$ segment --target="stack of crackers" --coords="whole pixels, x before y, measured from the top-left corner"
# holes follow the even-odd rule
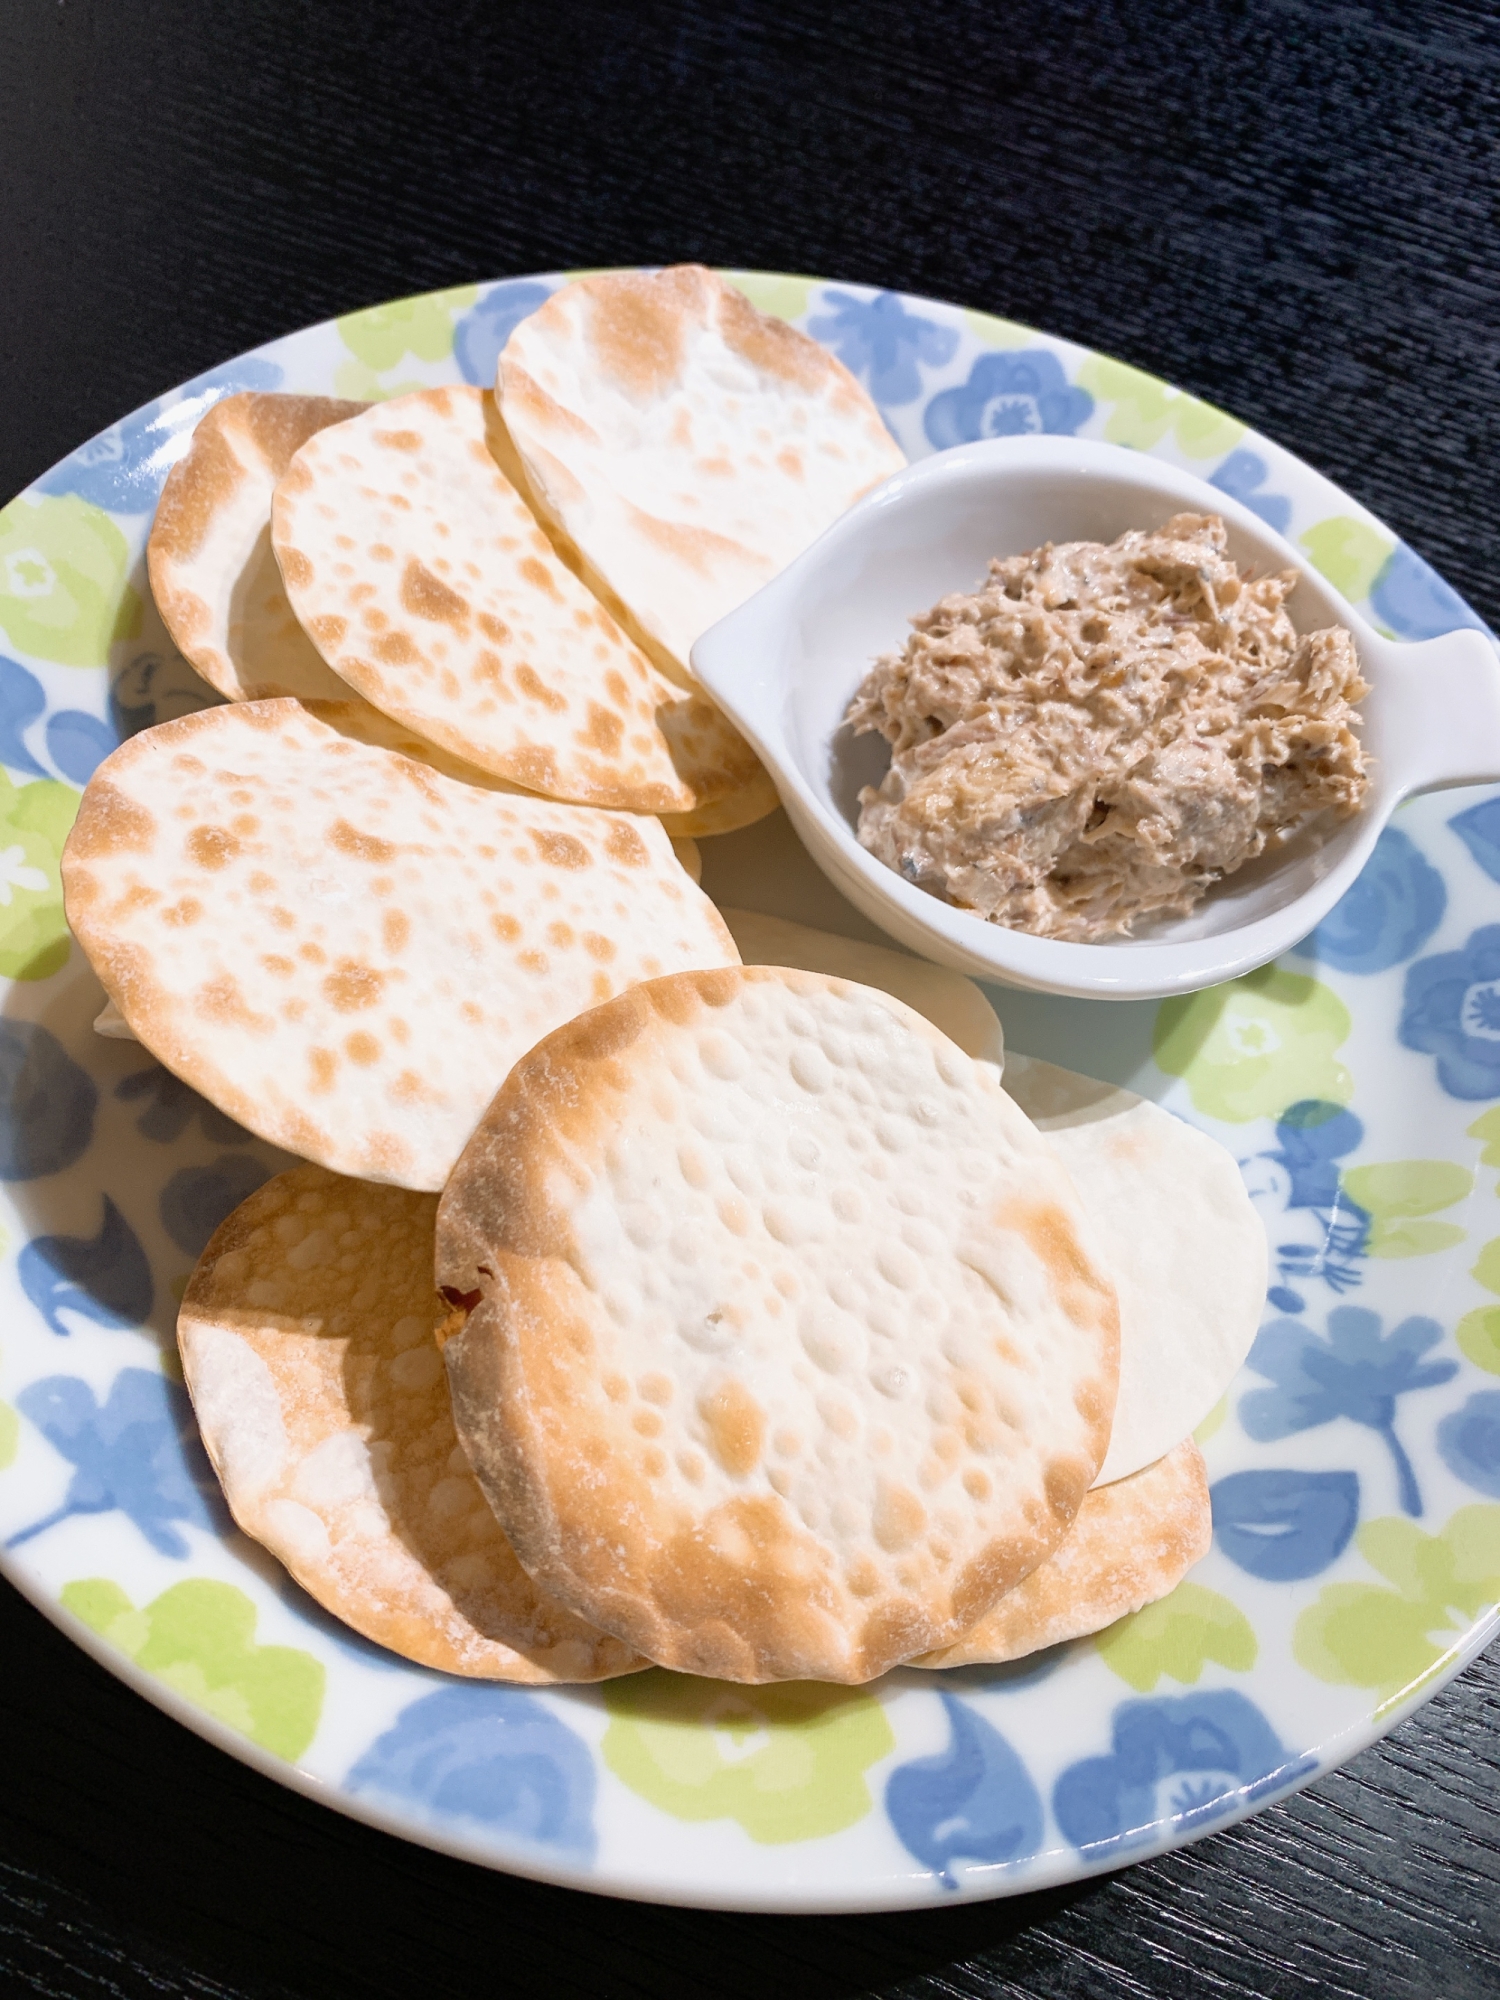
[[[228,704],[155,727],[120,747],[90,781],[62,864],[69,922],[107,991],[103,1031],[131,1035],[224,1112],[308,1162],[259,1188],[214,1234],[185,1292],[178,1340],[202,1434],[234,1515],[329,1611],[408,1658],[461,1675],[535,1683],[597,1680],[655,1664],[733,1680],[865,1681],[894,1666],[1004,1660],[1098,1628],[1173,1588],[1210,1536],[1204,1467],[1190,1436],[1250,1346],[1265,1290],[1265,1242],[1232,1160],[1209,1140],[1132,1095],[1005,1054],[993,1010],[970,982],[904,955],[713,905],[696,884],[693,841],[751,823],[776,803],[754,754],[691,676],[691,644],[902,461],[869,398],[838,361],[702,268],[581,280],[520,323],[500,359],[496,391],[434,388],[368,407],[299,396],[236,395],[208,413],[164,492],[149,546],[150,581],[174,640]]]

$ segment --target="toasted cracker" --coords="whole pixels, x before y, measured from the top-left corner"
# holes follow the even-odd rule
[[[215,404],[195,428],[188,453],[168,474],[148,541],[147,562],[152,594],[173,641],[202,677],[232,701],[286,695],[347,700],[349,691],[327,666],[292,612],[270,543],[270,512],[273,489],[298,451],[315,434],[359,415],[367,405],[332,398],[243,392]]]
[[[756,771],[732,792],[708,804],[680,813],[665,813],[660,815],[667,830],[674,838],[706,838],[737,831],[760,821],[778,808],[780,801],[773,782],[763,766],[757,765]]]
[[[178,1346],[204,1441],[237,1524],[278,1558],[322,1606],[367,1637],[420,1664],[471,1677],[521,1682],[590,1681],[636,1670],[645,1663],[540,1592],[522,1569],[480,1491],[456,1438],[443,1363],[434,1341],[433,1234],[437,1197],[351,1180],[308,1165],[278,1176],[257,1190],[215,1232],[189,1281],[178,1320]]]
[[[947,968],[940,967],[906,953],[811,928],[765,913],[720,907],[720,914],[733,936],[743,964],[776,965],[829,975],[882,990],[923,1016],[974,1059],[991,1062],[999,1072],[1004,1060],[1003,1032],[993,1008],[973,981]]]
[[[500,358],[496,383],[505,424],[525,464],[536,499],[578,551],[587,573],[622,602],[679,675],[690,677],[689,648],[701,633],[768,581],[860,496],[906,463],[868,395],[844,366],[809,337],[754,308],[737,288],[702,266],[682,265],[655,273],[614,273],[588,278],[561,289],[515,328]]]
[[[728,1679],[865,1681],[909,1656],[953,1643],[1061,1539],[1103,1457],[1116,1384],[1116,1307],[1065,1174],[983,1065],[890,996],[821,975],[752,967],[652,980],[553,1033],[513,1069],[467,1148],[438,1208],[437,1276],[456,1313],[443,1334],[459,1436],[527,1571],[581,1615],[663,1665]]]
[[[119,747],[90,779],[61,864],[68,920],[108,993],[138,1039],[174,1072],[251,1131],[335,1171],[421,1189],[439,1189],[493,1092],[517,1057],[570,1016],[642,979],[687,966],[735,964],[738,955],[715,910],[682,869],[656,820],[573,807],[471,783],[430,759],[405,731],[364,706],[275,701],[218,707],[155,727]]]
[[[1045,1135],[1079,1190],[1106,1265],[1118,1287],[1121,1325],[1120,1382],[1110,1446],[1097,1483],[1104,1485],[1150,1466],[1199,1424],[1224,1394],[1254,1341],[1265,1304],[1269,1255],[1264,1228],[1233,1157],[1209,1136],[1138,1095],[1038,1060],[1010,1054],[1004,1088]]]
[[[1189,1437],[1152,1464],[1087,1495],[1067,1536],[1041,1565],[1002,1598],[974,1628],[954,1644],[908,1662],[922,1668],[1004,1663],[1064,1641],[1095,1633],[1168,1594],[1209,1550],[1213,1535],[1206,1467],[1197,1446]]]
[[[392,718],[476,766],[548,797],[640,812],[688,812],[740,792],[761,768],[752,751],[713,703],[666,680],[558,556],[492,451],[493,398],[470,387],[424,389],[386,402],[301,448],[277,487],[272,510],[272,541],[293,609],[339,679]]]

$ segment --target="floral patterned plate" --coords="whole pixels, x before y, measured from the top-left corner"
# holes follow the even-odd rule
[[[1200,1431],[1214,1490],[1214,1550],[1171,1597],[1099,1635],[1008,1668],[896,1673],[865,1689],[731,1687],[655,1671],[594,1689],[541,1693],[442,1678],[365,1644],[319,1611],[226,1517],[195,1435],[176,1365],[172,1320],[190,1265],[220,1219],[283,1162],[131,1045],[92,1034],[101,992],[63,926],[57,859],[83,782],[118,739],[213,699],[167,642],[145,587],[143,547],[159,487],[201,413],[234,389],[269,388],[373,398],[447,380],[488,383],[508,329],[564,280],[551,276],[463,288],[364,312],[279,340],[160,399],[81,448],[0,513],[0,1221],[0,1538],[9,1579],[114,1672],[200,1733],[299,1790],[377,1825],[491,1866],[624,1895],[706,1905],[793,1910],[901,1907],[1032,1889],[1157,1853],[1278,1797],[1355,1752],[1458,1672],[1496,1629],[1500,1568],[1500,792],[1427,796],[1401,811],[1357,886],[1293,956],[1231,985],[1162,1004],[1110,1005],[995,992],[1011,1045],[1135,1087],[1211,1132],[1238,1157],[1270,1231],[1275,1273],[1265,1324],[1240,1379]],[[1320,476],[1222,413],[1118,363],[977,312],[805,278],[742,275],[749,296],[828,343],[868,386],[909,455],[983,436],[1036,430],[1107,438],[1193,466],[1295,540],[1346,596],[1391,634],[1418,639],[1479,621],[1423,562]],[[868,935],[776,819],[705,846],[705,884],[717,897]]]

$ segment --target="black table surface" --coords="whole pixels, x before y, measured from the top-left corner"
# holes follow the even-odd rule
[[[334,314],[413,291],[533,270],[686,259],[838,276],[963,300],[1117,355],[1214,401],[1305,457],[1380,515],[1500,627],[1500,217],[1500,13],[1483,5],[1200,0],[771,0],[692,4],[406,0],[0,0],[0,500],[127,410],[245,347]],[[1175,1855],[1040,1897],[904,1915],[792,1919],[665,1911],[521,1883],[399,1843],[293,1796],[210,1748],[116,1683],[0,1584],[0,1988],[75,1996],[622,1995],[1360,1995],[1362,2000],[1500,1995],[1500,1657],[1493,1651],[1387,1739],[1300,1795]]]

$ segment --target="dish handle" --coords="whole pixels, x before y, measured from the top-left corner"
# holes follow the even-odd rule
[[[1464,628],[1431,640],[1389,647],[1381,664],[1382,734],[1389,748],[1388,761],[1399,795],[1500,781],[1500,656],[1493,641],[1474,628]]]

